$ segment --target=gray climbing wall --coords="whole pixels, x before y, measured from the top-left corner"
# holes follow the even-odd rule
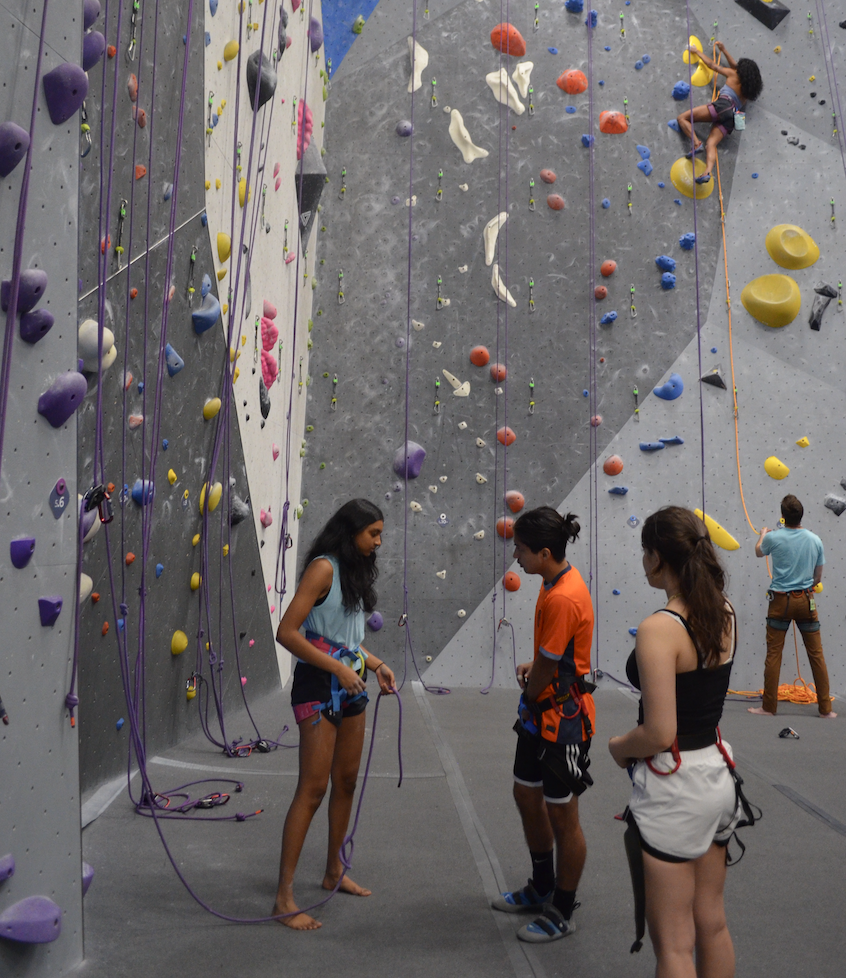
[[[29,944],[0,940],[0,973],[7,976],[65,976],[82,958],[82,905],[77,744],[79,728],[72,729],[64,703],[69,681],[73,626],[76,539],[73,502],[76,492],[76,415],[55,429],[37,411],[39,397],[63,371],[76,371],[76,262],[78,123],[76,116],[54,127],[39,85],[21,268],[45,270],[49,283],[37,308],[48,310],[56,320],[51,331],[34,346],[21,341],[16,317],[12,317],[11,379],[6,417],[1,480],[0,604],[3,632],[0,692],[10,723],[0,726],[0,855],[14,857],[15,874],[0,884],[0,918],[22,900],[38,896],[50,898],[60,909],[61,934],[53,943]],[[0,94],[0,122],[12,121],[29,131],[44,4],[13,0],[0,8],[0,62],[5,66]],[[43,74],[67,61],[80,64],[82,17],[51,3],[44,33]],[[26,164],[24,159],[0,184],[0,280],[11,278],[19,200]],[[10,542],[25,536],[35,538],[35,551],[26,567],[16,570],[10,562]],[[62,609],[54,625],[45,628],[40,622],[38,598],[62,598]],[[49,495],[60,478],[65,480],[69,501],[55,519]]]

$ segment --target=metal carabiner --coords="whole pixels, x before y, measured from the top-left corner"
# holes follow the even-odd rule
[[[85,100],[83,102],[80,111],[80,127],[82,140],[84,148],[81,150],[80,158],[83,159],[89,154],[92,148],[92,140],[89,126],[87,120],[88,120]]]
[[[136,35],[137,29],[137,20],[140,9],[140,0],[133,0],[132,7],[132,11],[130,21],[130,33],[131,39],[126,53],[127,59],[130,63],[134,62],[137,49]]]

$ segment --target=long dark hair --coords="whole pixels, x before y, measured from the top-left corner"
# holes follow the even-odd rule
[[[741,85],[741,94],[745,99],[754,101],[758,98],[764,87],[759,68],[756,62],[747,58],[740,58],[736,63],[736,69]]]
[[[514,534],[535,554],[545,548],[549,549],[553,559],[559,562],[565,558],[567,543],[576,540],[580,531],[580,527],[574,514],[561,515],[552,507],[544,506],[528,511],[520,516],[514,526]]]
[[[716,667],[721,657],[725,638],[731,627],[731,615],[725,594],[727,578],[717,557],[706,526],[703,521],[690,510],[676,506],[667,506],[650,515],[644,522],[642,533],[642,547],[657,556],[678,576],[680,591],[687,607],[687,620],[694,636],[698,654],[707,668]]]
[[[368,526],[384,519],[381,511],[374,503],[362,498],[356,498],[345,503],[326,523],[312,544],[306,556],[303,571],[319,556],[330,554],[337,558],[340,569],[340,583],[344,607],[348,612],[353,613],[362,609],[367,612],[374,611],[377,601],[375,585],[378,575],[375,553],[365,556],[359,552],[354,542],[354,537]]]

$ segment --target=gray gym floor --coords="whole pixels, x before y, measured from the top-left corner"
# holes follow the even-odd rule
[[[387,700],[380,706],[373,763],[355,843],[352,878],[374,890],[369,899],[339,895],[314,914],[324,923],[318,932],[295,933],[276,924],[236,925],[214,918],[191,899],[170,867],[151,820],[135,815],[124,790],[83,833],[84,856],[97,873],[85,900],[85,961],[79,973],[92,978],[161,974],[251,976],[365,972],[369,977],[455,975],[466,978],[647,976],[655,971],[649,941],[638,956],[628,953],[633,937],[632,899],[622,840],[623,826],[613,818],[627,803],[627,779],[604,749],[608,738],[629,728],[637,716],[634,696],[608,684],[597,690],[597,727],[590,768],[596,784],[579,801],[589,851],[574,936],[547,946],[529,948],[513,935],[526,918],[493,913],[487,905],[496,890],[521,886],[529,874],[528,860],[510,790],[516,692],[461,690],[439,697],[408,685],[402,690],[404,782],[397,790],[397,705]],[[721,731],[734,748],[750,799],[764,810],[764,820],[742,833],[747,855],[728,875],[727,904],[739,975],[751,978],[805,974],[820,978],[843,976],[842,914],[846,843],[846,754],[843,749],[844,720],[820,721],[815,707],[781,704],[777,719],[752,717],[742,702],[728,702]],[[295,786],[296,749],[230,761],[198,737],[151,760],[149,768],[157,792],[204,776],[242,778],[246,788],[226,806],[233,811],[265,810],[245,823],[163,822],[163,830],[183,874],[207,903],[229,915],[251,917],[269,913],[275,890],[282,823]],[[325,811],[320,809],[307,840],[299,867],[297,893],[303,907],[320,899],[326,840]],[[292,722],[287,690],[266,697],[254,712],[265,736]],[[248,724],[230,718],[228,729],[248,735]],[[800,734],[800,740],[777,737],[788,724]]]

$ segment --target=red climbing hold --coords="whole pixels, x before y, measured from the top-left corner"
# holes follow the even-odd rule
[[[130,74],[128,81],[128,91],[130,100],[134,103],[137,101],[138,89],[138,82],[135,74]]]
[[[525,40],[517,29],[508,23],[500,23],[491,32],[490,39],[493,47],[505,54],[522,57],[526,54],[526,47]]]
[[[608,289],[604,286],[596,286],[595,289],[595,300],[602,300],[606,298],[608,294]]]
[[[540,172],[540,177],[542,181],[548,184],[552,184],[556,182],[557,177],[554,171],[547,169],[542,169]]]
[[[90,596],[91,601],[92,603],[96,603],[100,600],[100,596],[99,592],[92,592]]]
[[[619,475],[623,470],[623,461],[619,455],[610,455],[605,461],[603,465],[603,470],[606,475],[612,476]]]
[[[133,116],[136,120],[138,125],[142,129],[146,127],[147,116],[144,109],[133,106]]]
[[[524,508],[525,502],[524,495],[520,492],[515,490],[511,490],[506,493],[506,503],[511,512],[515,513],[519,512]]]
[[[549,208],[556,211],[562,211],[565,207],[565,200],[558,194],[554,193],[547,196],[547,203]]]
[[[611,276],[617,268],[617,263],[613,260],[609,259],[604,261],[603,261],[600,269],[602,276],[607,277]]]
[[[495,363],[490,366],[490,374],[493,381],[498,382],[504,381],[507,373],[506,368],[503,364]]]
[[[478,367],[486,366],[490,361],[490,355],[488,349],[483,346],[475,346],[470,353],[470,360],[472,364]]]
[[[131,299],[135,299],[137,297],[138,293],[138,289],[133,287],[130,291],[130,295]]]
[[[108,633],[109,629],[109,624],[108,622],[104,622],[104,623],[101,630],[101,635],[105,637]]]
[[[499,429],[496,436],[498,441],[505,446],[509,446],[516,441],[516,435],[510,427],[505,426]]]
[[[138,180],[142,179],[146,175],[147,171],[145,166],[141,164],[137,164],[135,168],[135,179]]]
[[[503,580],[503,584],[506,590],[510,592],[515,592],[519,590],[521,585],[521,578],[514,572],[510,571],[505,574]]]
[[[113,45],[109,45],[107,48],[107,54],[109,59],[113,59],[116,55],[117,51],[116,47]]]
[[[510,518],[501,517],[497,520],[496,527],[496,531],[499,536],[505,539],[511,539],[514,534],[514,520]]]
[[[128,552],[125,557],[125,562],[127,566],[131,565],[135,560],[135,554],[131,552]]]
[[[557,80],[557,86],[562,90],[571,95],[578,94],[585,92],[587,88],[587,79],[583,72],[577,69],[569,69],[563,73]]]
[[[111,239],[109,234],[108,239],[101,239],[101,255],[105,254],[106,247],[108,242],[109,249],[111,249]]]
[[[608,110],[600,112],[600,132],[608,134],[621,134],[627,132],[628,128],[628,124],[624,113],[616,110]]]

